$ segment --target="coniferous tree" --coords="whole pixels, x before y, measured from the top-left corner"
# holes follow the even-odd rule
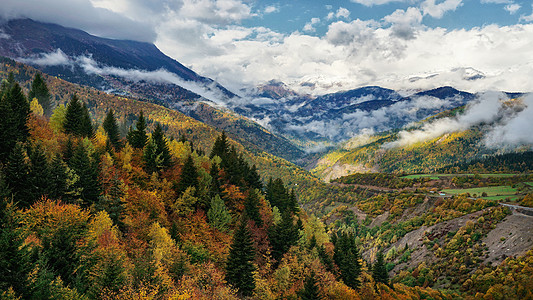
[[[218,156],[224,160],[225,159],[227,155],[229,150],[229,146],[225,132],[223,131],[221,135],[216,139],[212,150],[210,154],[210,158],[213,158],[214,156]]]
[[[0,157],[0,161],[5,162],[5,161],[15,146],[18,138],[16,130],[13,129],[16,128],[16,124],[15,115],[12,109],[11,104],[4,92],[2,92],[3,96],[0,96]]]
[[[29,91],[28,97],[30,101],[35,98],[36,98],[43,109],[45,117],[49,117],[51,115],[51,111],[50,96],[49,90],[40,73],[36,73],[34,79],[32,83],[30,93]]]
[[[67,167],[58,153],[51,162],[49,172],[50,172],[49,189],[49,197],[52,199],[59,199],[63,198],[67,191],[67,181],[68,177],[67,172]]]
[[[135,126],[135,129],[130,128],[130,131],[128,132],[127,139],[130,144],[133,148],[141,149],[144,148],[148,140],[148,137],[146,133],[146,121],[143,115],[143,111],[141,111],[139,117]]]
[[[49,195],[50,191],[50,182],[51,178],[50,167],[45,154],[40,145],[36,145],[29,148],[28,155],[30,160],[29,181],[31,183],[31,187],[32,199],[39,200],[42,196]]]
[[[82,112],[81,121],[80,126],[81,124],[80,133],[81,131],[81,136],[90,138],[92,137],[94,133],[94,129],[90,115],[87,107],[85,103],[83,103],[82,106]]]
[[[210,189],[209,191],[212,198],[216,196],[217,195],[221,195],[222,191],[221,186],[219,175],[219,170],[218,165],[217,163],[213,163],[210,170],[210,174],[211,180],[210,185]]]
[[[72,157],[69,161],[69,165],[79,177],[79,179],[76,183],[76,188],[80,189],[82,204],[88,206],[97,202],[101,191],[99,179],[99,169],[98,162],[92,161],[85,147],[81,141],[76,148]]]
[[[251,190],[246,198],[244,205],[244,211],[250,220],[253,220],[258,227],[260,227],[263,225],[263,221],[260,214],[259,208],[260,204],[258,192],[255,190]]]
[[[284,254],[289,250],[291,246],[295,245],[299,237],[299,234],[297,226],[295,226],[292,214],[287,211],[282,214],[282,218],[280,223],[276,225],[271,227],[269,234],[269,238],[272,248],[272,257],[276,260],[276,264],[279,264]]]
[[[27,125],[27,121],[30,113],[30,105],[23,93],[21,88],[18,83],[14,83],[4,96],[8,99],[7,100],[11,105],[11,112],[13,115],[12,123],[13,127],[11,129],[15,134],[17,138],[17,141],[25,142],[29,135],[29,129]]]
[[[372,268],[372,276],[376,282],[380,282],[385,284],[388,285],[389,283],[388,273],[386,269],[386,265],[385,265],[383,253],[380,248],[377,254],[376,260]]]
[[[155,129],[151,136],[150,140],[144,150],[143,157],[147,171],[150,173],[156,172],[169,167],[172,165],[172,159],[168,145],[160,124],[157,124]]]
[[[340,276],[346,285],[355,289],[359,287],[360,283],[359,277],[361,272],[361,265],[359,261],[359,254],[353,234],[343,233],[333,235],[332,239],[334,243],[334,254],[333,258],[340,270]]]
[[[30,270],[30,257],[28,249],[24,242],[24,236],[17,226],[18,222],[14,217],[15,211],[15,206],[8,205],[6,197],[0,197],[0,285],[0,291],[7,291],[11,286],[17,295],[22,296],[26,295],[27,279],[27,275]]]
[[[301,300],[318,300],[322,299],[320,296],[319,290],[317,285],[316,276],[314,272],[310,272],[312,273],[308,276],[307,276],[305,281],[303,290],[299,292],[299,296]]]
[[[213,227],[221,231],[226,231],[228,225],[231,221],[232,217],[224,203],[224,202],[219,195],[215,195],[212,199],[210,205],[207,215],[209,222]]]
[[[73,94],[68,104],[66,110],[65,116],[65,120],[63,126],[64,132],[68,134],[72,134],[78,136],[82,136],[81,123],[82,116],[83,112],[82,106],[77,95]]]
[[[37,199],[33,199],[31,191],[28,187],[31,186],[29,178],[29,167],[26,162],[24,146],[19,142],[13,149],[7,161],[4,171],[6,184],[15,201],[22,207],[29,207]]]
[[[181,173],[180,180],[176,187],[176,193],[178,197],[189,187],[195,187],[196,190],[198,190],[198,172],[194,164],[194,161],[191,155],[189,154],[186,159]]]
[[[116,173],[111,179],[105,195],[100,196],[97,206],[96,205],[97,209],[106,211],[113,222],[116,225],[122,230],[124,229],[124,224],[123,220],[124,216],[124,211],[125,207],[122,198],[125,194],[122,188],[123,184]]]
[[[116,149],[120,149],[121,145],[119,131],[119,129],[112,109],[110,109],[107,114],[106,117],[103,122],[102,125],[107,135],[108,139],[108,140],[112,146]]]
[[[243,219],[239,227],[235,233],[233,239],[230,249],[226,266],[226,279],[228,283],[238,290],[241,295],[246,297],[252,295],[255,288],[255,281],[253,275],[253,273],[256,269],[253,263],[255,255],[255,250],[253,247],[253,243],[249,229],[246,220]]]

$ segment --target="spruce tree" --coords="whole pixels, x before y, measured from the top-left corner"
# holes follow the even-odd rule
[[[110,185],[107,189],[105,195],[100,196],[98,203],[96,207],[100,210],[105,210],[108,214],[113,223],[123,230],[125,227],[123,220],[125,207],[122,198],[125,194],[122,188],[123,183],[120,179],[116,173],[110,180]]]
[[[40,73],[36,73],[33,81],[31,87],[28,97],[30,101],[35,98],[36,98],[43,109],[45,117],[49,117],[51,115],[51,111],[50,96],[49,90]]]
[[[334,255],[333,257],[335,262],[340,269],[341,277],[345,284],[354,289],[359,288],[360,283],[359,277],[361,273],[361,265],[359,261],[359,254],[353,234],[343,233],[333,235],[334,249]]]
[[[213,227],[223,232],[227,231],[227,226],[231,221],[232,217],[224,203],[224,202],[219,195],[215,195],[212,199],[210,205],[207,215],[209,222]]]
[[[271,227],[269,233],[269,238],[272,248],[272,256],[276,261],[276,265],[279,264],[284,254],[289,250],[291,246],[295,245],[299,237],[299,234],[297,226],[295,226],[292,214],[290,212],[286,211],[282,213],[282,218],[280,223],[276,225]]]
[[[67,167],[60,155],[56,154],[51,163],[49,171],[50,172],[49,189],[49,197],[52,199],[62,199],[67,191],[67,181],[68,177],[67,172]]]
[[[18,83],[14,83],[8,91],[5,96],[10,104],[13,116],[13,128],[10,129],[14,131],[18,141],[25,142],[29,135],[29,129],[27,125],[27,121],[30,113],[30,105],[23,93],[21,88]]]
[[[316,276],[314,272],[310,272],[312,273],[308,276],[306,278],[303,289],[299,292],[299,296],[301,300],[318,300],[322,299],[320,296],[319,290],[317,285]]]
[[[81,126],[80,131],[82,137],[86,137],[90,138],[92,137],[94,133],[94,129],[90,115],[89,111],[85,103],[83,103],[82,106],[82,113],[80,123]]]
[[[146,133],[146,121],[143,115],[143,111],[141,111],[139,117],[135,126],[135,129],[130,128],[130,131],[128,132],[127,139],[130,144],[133,148],[141,149],[144,148],[148,140],[148,137]]]
[[[7,158],[12,151],[16,143],[18,138],[16,130],[13,129],[16,128],[16,124],[15,115],[12,109],[11,103],[9,101],[7,95],[4,94],[3,96],[0,96],[0,156],[0,162],[5,162]]]
[[[181,173],[180,180],[176,187],[176,195],[179,197],[186,189],[190,187],[195,187],[198,191],[198,172],[195,166],[194,161],[191,155],[189,154],[186,159]]]
[[[247,221],[243,219],[233,238],[233,241],[230,247],[228,258],[226,265],[226,281],[232,286],[237,289],[240,294],[245,297],[252,296],[255,286],[255,281],[253,275],[253,273],[256,269],[253,263],[255,255],[255,250],[253,246],[253,243],[250,232],[247,225]]]
[[[78,97],[74,94],[68,104],[66,109],[65,118],[64,122],[63,127],[65,133],[70,134],[81,136],[80,130],[80,126],[82,111],[82,107]]]
[[[143,157],[147,171],[147,172],[151,173],[156,172],[169,167],[172,165],[172,159],[168,145],[160,124],[157,124],[155,129],[153,133],[147,146],[145,147]]]
[[[218,165],[217,163],[213,163],[210,170],[210,174],[211,178],[210,187],[209,191],[212,198],[216,196],[217,195],[221,195],[222,190],[219,175],[219,170]]]
[[[382,250],[380,249],[377,254],[376,260],[372,268],[372,276],[376,282],[380,282],[385,284],[388,285],[389,283],[388,273],[386,269],[386,266],[384,260],[384,256]]]
[[[72,157],[69,162],[69,165],[79,177],[79,180],[75,186],[81,190],[81,194],[82,204],[87,207],[97,202],[101,191],[101,188],[99,180],[99,169],[98,162],[92,161],[85,147],[81,141],[76,148]]]
[[[18,296],[24,296],[27,292],[27,275],[31,268],[30,263],[30,257],[28,249],[24,242],[24,237],[21,230],[17,226],[18,222],[15,218],[15,207],[8,204],[6,197],[0,197],[0,286],[0,291],[7,291],[11,286]]]
[[[49,195],[50,191],[51,176],[49,164],[46,158],[46,156],[40,145],[36,145],[28,149],[28,154],[30,161],[29,182],[31,183],[31,187],[32,199],[39,200],[42,196]]]
[[[221,135],[216,139],[211,152],[210,154],[210,158],[213,158],[214,156],[218,156],[224,160],[226,157],[229,151],[229,146],[225,132],[223,131]]]
[[[120,149],[121,145],[119,131],[117,123],[112,109],[110,109],[107,114],[106,117],[103,122],[102,125],[108,137],[108,140],[115,149]]]
[[[30,187],[29,172],[29,167],[26,162],[26,157],[24,148],[22,144],[18,143],[13,149],[7,160],[4,170],[6,184],[18,205],[25,208],[33,204],[35,199],[32,197],[31,190],[27,187]]]
[[[260,210],[259,211],[260,205],[259,196],[257,191],[255,190],[250,190],[248,195],[246,198],[244,205],[244,211],[250,220],[253,220],[258,227],[261,227],[263,224],[263,220],[261,219]]]

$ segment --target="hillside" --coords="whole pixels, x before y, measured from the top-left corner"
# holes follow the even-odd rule
[[[531,172],[529,152],[533,145],[526,133],[508,129],[507,137],[497,137],[501,140],[495,140],[494,136],[514,122],[522,122],[529,116],[525,110],[528,106],[523,98],[508,99],[501,95],[502,99],[496,98],[490,100],[494,105],[490,114],[482,115],[479,111],[485,104],[481,99],[471,105],[445,111],[406,128],[375,134],[359,135],[323,156],[311,167],[313,173],[327,181],[356,172],[426,173],[432,173],[437,171],[460,172]],[[503,143],[504,138],[515,139],[514,135],[522,135],[507,144]],[[493,155],[509,153],[501,157]]]
[[[123,135],[127,132],[128,128],[136,121],[136,112],[143,110],[151,128],[154,123],[160,123],[169,137],[177,140],[183,136],[192,141],[195,147],[208,153],[213,142],[220,133],[216,128],[200,122],[177,111],[154,104],[130,98],[105,93],[95,89],[70,83],[59,78],[43,75],[50,90],[53,106],[65,105],[69,101],[72,94],[77,94],[80,99],[87,103],[88,108],[96,123],[100,124],[104,119],[106,112],[110,109],[114,110]],[[307,180],[314,180],[312,176],[291,163],[267,153],[263,152],[257,147],[248,146],[253,152],[245,151],[245,147],[238,143],[232,141],[239,150],[244,152],[250,162],[257,165],[259,172],[265,176],[269,174],[294,183]],[[0,75],[6,79],[9,72],[13,72],[17,81],[28,91],[31,84],[31,81],[37,70],[31,67],[6,58],[1,58]]]
[[[284,138],[278,137],[251,120],[225,110],[214,107],[230,98],[237,96],[209,78],[202,77],[164,54],[152,44],[141,42],[100,38],[77,29],[67,28],[58,25],[41,23],[28,19],[10,20],[1,26],[1,30],[10,39],[0,39],[0,55],[28,63],[46,73],[73,83],[90,86],[101,91],[110,92],[117,95],[142,100],[175,109],[226,132],[251,150],[267,151],[272,154],[295,162],[306,154]],[[210,103],[209,107],[198,103]],[[274,143],[281,147],[273,147]]]

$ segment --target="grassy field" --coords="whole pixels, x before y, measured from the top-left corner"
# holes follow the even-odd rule
[[[441,178],[442,177],[451,177],[468,176],[472,176],[477,175],[475,174],[414,174],[410,175],[403,176],[400,178],[413,179],[424,178],[428,178],[437,180]],[[520,174],[477,174],[478,175],[483,178],[492,177],[510,177],[515,176]]]
[[[476,194],[480,198],[483,193],[487,193],[487,197],[498,196],[515,196],[517,189],[510,186],[496,186],[492,187],[482,187],[478,188],[460,189],[447,189],[441,190],[447,194],[456,195],[466,193],[470,193],[468,194],[472,195]]]

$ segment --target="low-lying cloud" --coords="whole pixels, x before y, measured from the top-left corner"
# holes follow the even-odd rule
[[[421,128],[413,130],[405,130],[398,133],[398,140],[384,145],[384,148],[402,147],[425,141],[432,140],[446,134],[463,131],[479,125],[483,125],[485,136],[482,142],[486,147],[492,148],[496,148],[504,146],[516,146],[524,144],[533,144],[533,136],[530,129],[533,128],[533,96],[529,95],[519,100],[510,100],[504,93],[488,92],[479,95],[475,101],[467,105],[465,111],[455,117],[449,117],[443,118],[424,124]]]

